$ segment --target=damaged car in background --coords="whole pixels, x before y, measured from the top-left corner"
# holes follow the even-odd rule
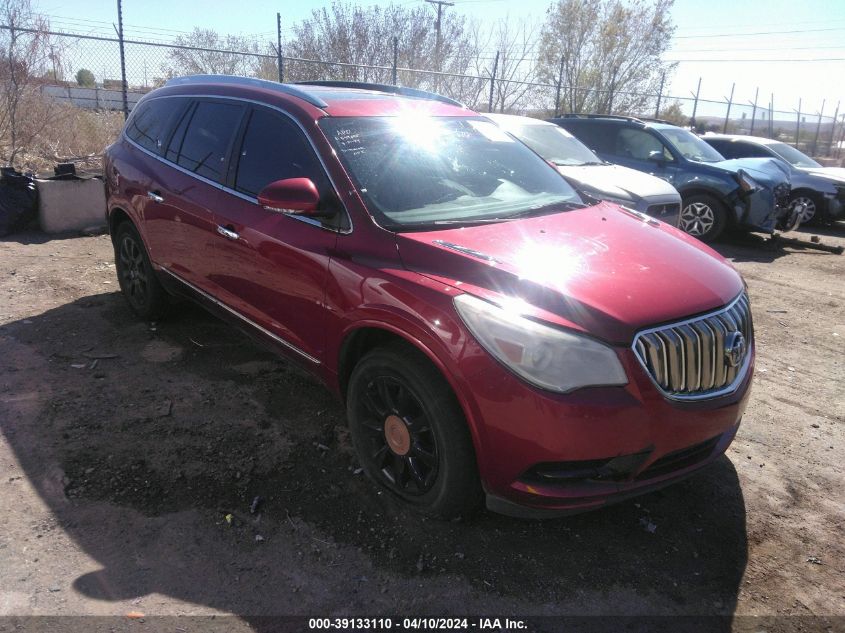
[[[801,224],[809,224],[831,222],[845,218],[845,169],[838,167],[825,167],[795,148],[780,141],[760,137],[740,135],[723,135],[708,133],[701,138],[727,158],[761,157],[778,159],[788,166],[792,185],[790,205],[802,207]]]
[[[652,216],[673,226],[679,226],[680,217],[681,197],[675,188],[665,180],[624,166],[611,164],[603,160],[571,134],[553,123],[528,117],[502,114],[486,114],[485,116],[527,145],[543,158],[554,165],[558,170],[581,194],[597,200],[606,200]]]
[[[732,227],[770,233],[776,230],[789,231],[799,226],[802,211],[790,205],[789,169],[778,160],[753,158],[728,160],[690,131],[665,122],[610,115],[567,115],[551,120],[572,133],[604,159],[663,178],[674,186],[683,198],[679,225],[682,230],[704,241],[714,241],[725,230]]]

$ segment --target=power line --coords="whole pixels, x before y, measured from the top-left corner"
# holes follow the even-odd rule
[[[845,27],[831,27],[829,28],[779,31],[768,31],[745,33],[721,34],[692,35],[680,36],[674,36],[674,39],[689,39],[712,38],[737,37],[741,37],[765,35],[791,34],[840,31],[845,30]]]
[[[741,29],[750,27],[754,27],[758,28],[763,27],[792,26],[806,24],[827,24],[841,22],[845,21],[845,18],[830,20],[824,19],[818,20],[796,21],[760,24],[731,26],[723,24],[695,27],[679,27],[678,30],[683,32],[690,31],[697,31],[718,30],[723,32],[727,29]]]
[[[816,46],[794,47],[777,47],[755,48],[720,48],[698,49],[677,49],[670,52],[678,53],[707,52],[749,52],[770,51],[799,50],[816,50],[839,49],[845,49],[845,46],[837,45],[839,46]]]
[[[845,61],[845,57],[832,57],[830,58],[821,58],[799,59],[792,58],[786,59],[749,59],[745,58],[733,59],[665,59],[664,61],[670,62],[699,63],[709,63],[730,62],[734,63],[741,62],[751,62],[758,63],[775,62],[779,63],[794,62],[808,63],[815,62]]]

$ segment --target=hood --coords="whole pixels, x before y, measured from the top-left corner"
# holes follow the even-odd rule
[[[814,176],[821,177],[833,181],[833,182],[845,184],[845,168],[827,167],[821,167],[815,168],[801,168],[801,172]]]
[[[605,202],[594,206],[556,214],[478,226],[426,232],[396,234],[398,248],[404,267],[464,291],[494,300],[504,297],[521,299],[531,307],[535,316],[587,332],[612,343],[629,344],[638,329],[710,311],[727,304],[743,290],[742,278],[730,264],[706,245],[666,224]]]
[[[581,166],[557,166],[558,171],[567,178],[580,184],[586,189],[595,191],[608,196],[624,200],[630,200],[635,202],[643,198],[660,196],[665,197],[674,195],[680,198],[673,186],[660,178],[632,169],[618,165],[585,165]]]
[[[705,164],[727,170],[736,173],[741,169],[747,173],[756,180],[773,188],[781,183],[790,183],[790,169],[783,161],[773,158],[740,158]]]

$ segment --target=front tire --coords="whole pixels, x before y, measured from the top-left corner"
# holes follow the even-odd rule
[[[683,200],[679,226],[683,231],[705,242],[711,242],[717,239],[727,226],[728,219],[727,210],[721,202],[712,196],[703,194],[691,196]]]
[[[799,226],[808,225],[818,224],[822,218],[822,207],[820,201],[814,196],[809,195],[805,193],[795,193],[790,200],[789,205],[790,210],[799,204],[804,204],[804,210],[802,213]]]
[[[483,499],[471,437],[462,411],[448,383],[428,359],[410,346],[396,345],[375,349],[364,356],[351,373],[347,393],[347,413],[351,435],[362,467],[371,479],[422,513],[441,518],[468,516],[479,508]]]
[[[115,264],[120,288],[131,310],[139,317],[145,320],[155,320],[164,315],[168,307],[168,295],[156,276],[142,240],[135,227],[129,221],[125,221],[117,227],[114,240]]]

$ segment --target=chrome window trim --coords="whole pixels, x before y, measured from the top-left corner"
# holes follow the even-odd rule
[[[707,313],[683,320],[641,330],[637,332],[631,345],[632,350],[639,364],[657,390],[666,398],[674,401],[685,402],[706,400],[716,398],[734,393],[747,376],[756,341],[751,337],[743,364],[738,370],[732,382],[718,390],[697,394],[678,394],[667,391],[658,383],[637,351],[638,342],[642,336],[659,332],[667,329],[680,327],[717,316],[729,311],[747,294],[744,289],[730,302],[723,307]],[[751,313],[749,300],[749,318]]]
[[[190,99],[201,98],[208,98],[229,100],[247,103],[277,111],[292,121],[301,131],[318,160],[329,182],[335,191],[335,195],[349,223],[349,229],[337,229],[326,226],[317,219],[293,214],[282,214],[293,219],[337,234],[346,235],[351,234],[353,230],[353,220],[344,202],[338,194],[339,188],[330,174],[324,161],[303,125],[294,117],[279,107],[256,100],[243,98],[208,94],[191,94],[189,95],[164,95],[151,97],[147,100],[174,98]],[[257,197],[249,196],[238,191],[199,175],[175,163],[144,148],[126,135],[126,124],[121,132],[122,139],[141,151],[165,164],[216,188],[224,192],[235,196],[259,206]]]
[[[166,267],[162,266],[161,270],[217,306],[228,312],[277,342],[286,348],[294,352],[314,364],[320,365],[321,361],[286,340],[271,332],[221,301],[186,280]]]

